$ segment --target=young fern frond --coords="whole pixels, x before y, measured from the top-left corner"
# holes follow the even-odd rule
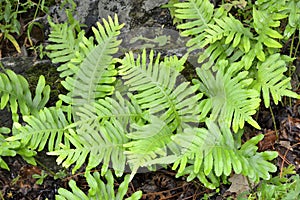
[[[4,109],[8,104],[12,114],[12,118],[14,122],[18,122],[19,117],[17,112],[19,108],[22,115],[37,114],[38,110],[42,109],[49,100],[50,90],[50,86],[45,84],[45,80],[44,76],[40,76],[36,89],[35,93],[35,97],[33,99],[30,91],[28,83],[24,77],[20,75],[16,75],[12,70],[6,70],[5,73],[0,73],[0,97],[1,95],[0,104],[0,110]]]
[[[201,81],[197,80],[193,81],[200,86],[200,90],[209,98],[201,101],[199,108],[203,110],[202,115],[207,114],[211,111],[210,118],[226,124],[228,128],[232,127],[235,133],[236,132],[244,127],[244,123],[247,122],[256,128],[260,129],[260,127],[256,121],[251,116],[256,113],[256,109],[258,108],[260,103],[259,92],[253,89],[249,89],[250,84],[252,83],[253,79],[247,78],[248,72],[246,71],[239,72],[242,66],[237,63],[232,64],[228,67],[228,62],[223,60],[218,63],[218,70],[215,77],[211,71],[200,68],[197,69],[197,74]],[[228,68],[227,71],[224,70]]]
[[[130,182],[129,175],[126,175],[123,182],[119,186],[117,190],[116,190],[114,182],[114,178],[110,169],[105,175],[106,183],[101,180],[99,173],[95,171],[92,176],[89,172],[85,174],[86,180],[90,187],[87,195],[81,189],[77,187],[76,182],[73,180],[69,181],[69,185],[72,191],[72,192],[62,188],[58,189],[58,195],[56,195],[56,199],[59,200],[96,200],[106,199],[113,200],[119,200],[123,199],[127,192],[129,183]],[[130,196],[124,200],[136,200],[140,199],[142,195],[142,191],[137,191]]]
[[[206,120],[206,124],[207,128],[191,128],[185,129],[183,133],[173,136],[172,140],[178,144],[182,148],[182,153],[174,164],[172,169],[177,169],[179,166],[178,175],[179,176],[189,173],[188,181],[197,177],[206,187],[215,188],[219,185],[218,177],[221,177],[222,175],[229,176],[233,170],[237,174],[242,174],[249,177],[251,180],[258,181],[260,177],[266,179],[270,178],[270,172],[276,172],[276,166],[267,161],[275,158],[278,154],[275,152],[270,152],[266,151],[262,153],[257,152],[258,147],[256,145],[263,137],[263,135],[259,135],[249,140],[238,149],[236,146],[241,145],[236,143],[229,128],[223,125],[218,126],[216,123],[210,120]],[[187,163],[193,164],[188,167]],[[260,158],[256,160],[255,158]]]
[[[262,95],[264,100],[264,104],[267,108],[270,106],[271,96],[276,106],[280,100],[281,101],[282,96],[287,96],[295,98],[300,98],[300,96],[290,90],[291,86],[290,82],[291,78],[284,75],[287,70],[286,63],[281,57],[278,53],[268,57],[263,63],[259,62],[257,65],[257,78],[254,82],[254,87],[258,92],[262,92]]]
[[[29,148],[40,151],[44,149],[47,144],[48,148],[48,151],[52,151],[60,148],[59,146],[62,142],[69,146],[69,142],[65,135],[66,130],[65,129],[70,123],[66,118],[64,112],[59,108],[52,107],[50,108],[45,108],[37,113],[39,114],[28,116],[23,116],[23,119],[27,124],[24,126],[15,123],[16,129],[14,129],[15,132],[13,136],[7,139],[9,141],[21,141],[21,143]]]

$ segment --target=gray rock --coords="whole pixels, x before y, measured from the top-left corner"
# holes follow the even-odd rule
[[[108,16],[113,16],[117,13],[120,23],[125,23],[126,27],[123,28],[128,30],[132,28],[137,24],[137,21],[147,21],[150,17],[152,13],[151,12],[153,9],[158,8],[168,2],[168,0],[108,0],[75,0],[76,4],[77,4],[76,11],[74,14],[75,19],[79,20],[81,23],[85,24],[89,27],[97,21],[102,18],[106,18],[106,20]],[[64,16],[61,17],[65,18]]]
[[[143,3],[143,9],[148,12],[149,11],[157,7],[161,7],[160,6],[168,3],[168,0],[145,0]]]

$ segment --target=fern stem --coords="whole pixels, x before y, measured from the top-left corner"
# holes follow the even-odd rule
[[[298,47],[299,49],[300,43],[300,35],[299,33],[298,42],[294,52],[294,57],[297,57]]]
[[[46,170],[44,171],[46,171],[52,175],[53,176],[57,175],[56,174],[54,171],[50,170],[47,166],[42,163],[37,159],[35,159],[38,164],[39,165],[43,168]]]
[[[290,51],[289,56],[292,57],[293,57],[293,51],[295,36],[296,33],[294,33],[292,37],[292,39],[290,47]],[[291,66],[289,66],[288,71],[288,76],[291,77],[292,75],[292,71]],[[295,49],[294,57],[296,57],[297,50],[299,46],[299,40],[297,46]],[[289,102],[289,106],[292,107],[292,104],[290,96],[288,99]]]
[[[274,129],[276,134],[276,137],[279,138],[278,135],[278,131],[276,123],[274,114],[270,105],[270,111],[272,119],[274,125]]]
[[[293,52],[293,48],[295,36],[295,34],[294,32],[292,39],[290,47],[290,55],[288,56],[292,57]],[[290,71],[289,70],[289,72],[290,72]],[[290,74],[289,73],[289,75],[290,75]]]
[[[249,187],[252,194],[254,191],[254,190],[252,186],[251,182],[248,176],[246,176],[246,177],[248,184]]]

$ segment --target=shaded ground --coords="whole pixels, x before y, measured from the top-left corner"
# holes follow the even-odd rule
[[[81,171],[74,175],[67,171],[55,165],[55,159],[47,157],[41,152],[37,159],[39,162],[39,166],[32,166],[28,164],[19,157],[6,157],[5,160],[10,167],[11,171],[0,169],[0,199],[28,200],[37,199],[54,199],[57,189],[61,187],[68,188],[67,182],[71,179],[76,180],[79,187],[83,190],[88,191],[87,183],[84,180]],[[244,141],[260,133],[266,134],[264,140],[258,144],[260,151],[273,150],[279,152],[279,157],[274,161],[278,167],[278,172],[274,175],[279,174],[282,167],[292,164],[296,166],[297,173],[300,174],[300,101],[293,101],[289,102],[289,99],[284,99],[285,105],[291,106],[280,106],[271,105],[273,114],[270,110],[262,107],[256,117],[259,124],[262,125],[263,131],[260,132],[251,128],[245,128]],[[211,199],[223,199],[230,196],[235,196],[229,189],[229,185],[221,185],[219,193],[203,188],[198,181],[186,182],[185,177],[175,178],[175,172],[169,169],[156,171],[141,174],[137,174],[131,183],[128,192],[129,195],[138,190],[143,190],[143,199],[153,200],[164,199],[179,199],[184,200],[201,199],[205,194],[209,194]],[[41,65],[35,51],[29,50],[25,56],[33,58],[33,63],[39,63],[33,67],[29,66],[29,70],[18,72],[27,76],[31,81],[32,85],[36,84],[37,78],[40,74],[44,74],[48,83],[52,83],[52,98],[49,105],[56,101],[57,94],[64,92],[60,85],[60,81],[54,67],[45,63]],[[151,12],[154,16],[153,18],[164,22],[170,19],[169,14],[164,10],[157,9]],[[2,45],[2,57],[13,57],[17,56],[12,46],[8,43]],[[40,185],[36,184],[36,180],[31,176],[35,174],[41,174],[44,170],[48,175]],[[38,29],[33,35],[37,45],[45,40],[40,31]],[[4,123],[9,124],[9,114],[1,112],[1,127]],[[297,91],[299,83],[298,77],[296,74],[293,78],[293,86]],[[55,180],[53,175],[61,169],[61,178]],[[26,46],[24,37],[20,36],[18,40],[20,44]],[[274,126],[273,120],[275,120],[277,126]],[[116,183],[121,182],[116,179]],[[294,64],[298,65],[297,60]],[[295,67],[300,68],[300,66]]]

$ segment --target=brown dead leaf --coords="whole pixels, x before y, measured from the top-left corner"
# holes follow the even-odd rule
[[[277,139],[277,136],[276,131],[268,130],[270,131],[267,131],[264,135],[263,141],[262,139],[258,144],[259,149],[258,150],[259,152],[264,151],[270,149],[272,149]]]
[[[232,183],[230,187],[227,191],[227,192],[234,193],[238,195],[249,190],[250,190],[250,188],[246,177],[240,174],[234,174],[230,179],[229,177],[229,181]]]

